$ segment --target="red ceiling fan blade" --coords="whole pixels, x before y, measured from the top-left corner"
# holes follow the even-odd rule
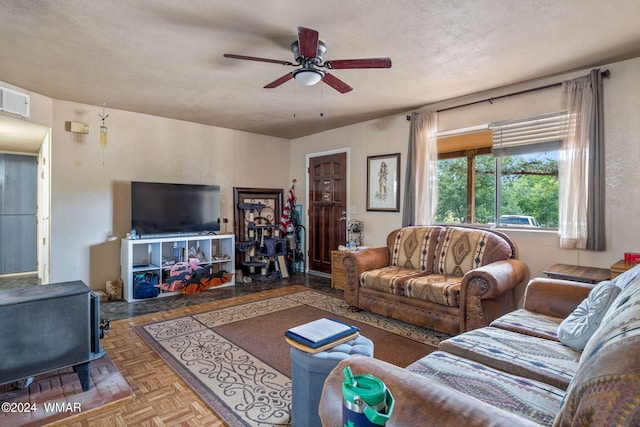
[[[387,57],[383,58],[374,58],[356,59],[336,60],[326,61],[325,67],[331,69],[351,69],[374,68],[391,68],[392,63],[390,58]]]
[[[288,73],[265,86],[263,87],[266,88],[275,88],[279,86],[293,78],[293,73]]]
[[[341,80],[331,74],[325,72],[324,74],[323,82],[335,89],[339,92],[344,94],[354,89]]]
[[[275,63],[285,65],[290,65],[292,66],[297,64],[287,61],[276,60],[256,57],[240,55],[232,54],[226,54],[226,52],[223,56],[228,58],[245,60],[249,60],[262,62]]]
[[[307,58],[315,58],[317,54],[319,34],[316,30],[310,29],[303,27],[298,27],[298,42],[300,55]]]

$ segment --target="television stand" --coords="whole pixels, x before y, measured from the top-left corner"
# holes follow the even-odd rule
[[[173,233],[166,233],[148,234],[144,234],[140,235],[140,239],[164,238],[178,238],[194,236],[204,236],[212,234],[214,232],[210,232],[195,232]]]
[[[147,237],[139,239],[122,239],[121,246],[121,276],[123,284],[123,296],[126,301],[130,302],[143,300],[134,298],[133,283],[135,275],[142,273],[147,273],[157,276],[159,284],[165,283],[170,276],[171,268],[176,262],[188,262],[188,256],[190,249],[194,249],[199,255],[199,265],[205,267],[211,267],[213,272],[225,271],[231,274],[235,274],[235,234],[224,234],[218,235],[197,233],[193,235],[181,234],[177,236]],[[181,294],[179,291],[165,291],[160,289],[158,297]],[[210,289],[232,286],[236,283],[234,277],[228,282]],[[176,259],[175,254],[180,254]]]

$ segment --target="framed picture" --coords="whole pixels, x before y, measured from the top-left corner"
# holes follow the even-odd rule
[[[367,156],[367,203],[366,207],[367,211],[382,211],[399,212],[400,174],[400,153],[394,154],[371,156]]]

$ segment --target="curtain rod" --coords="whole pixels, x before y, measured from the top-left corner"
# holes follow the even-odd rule
[[[436,110],[436,112],[441,112],[455,109],[477,104],[487,102],[493,105],[493,100],[500,99],[532,92],[546,89],[554,87],[561,86],[563,82],[559,82],[555,83],[533,88],[524,90],[508,94],[498,96],[476,101],[454,106]],[[601,72],[601,76],[604,78],[610,78],[610,70],[606,70]],[[411,118],[410,115],[405,116],[409,122]]]

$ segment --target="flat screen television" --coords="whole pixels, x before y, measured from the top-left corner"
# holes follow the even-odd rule
[[[205,185],[139,182],[131,182],[131,209],[132,227],[138,235],[144,237],[149,235],[168,234],[185,234],[214,232],[220,230],[220,187],[216,185]]]

